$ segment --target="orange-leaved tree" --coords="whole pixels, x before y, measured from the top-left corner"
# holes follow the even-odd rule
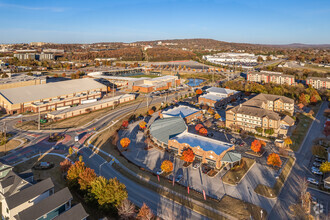
[[[181,158],[186,162],[190,163],[194,161],[195,157],[195,155],[192,149],[191,148],[187,148],[182,152],[182,156]]]
[[[208,113],[213,115],[215,112],[212,108],[209,108],[208,111]]]
[[[256,153],[260,152],[261,150],[262,145],[261,145],[260,141],[256,139],[257,140],[254,140],[251,144],[251,150],[255,152]]]
[[[208,132],[207,133],[207,129],[203,127],[204,128],[199,129],[199,133],[202,135],[206,136]]]
[[[153,111],[155,110],[151,109],[149,111],[148,109],[148,114],[151,115],[155,112]]]
[[[168,160],[164,160],[161,165],[161,170],[164,172],[169,172],[173,171],[173,164],[172,162]]]
[[[265,147],[266,146],[266,142],[262,140],[259,140],[259,141],[261,145],[261,146]]]
[[[144,203],[143,204],[138,214],[137,215],[138,218],[136,219],[147,220],[151,220],[153,218],[153,214],[150,208]]]
[[[202,124],[198,124],[195,126],[195,130],[198,132],[200,129],[204,127]]]
[[[197,95],[201,95],[203,93],[201,89],[197,89],[196,92]]]
[[[218,120],[219,119],[222,117],[217,113],[214,115],[214,118]]]
[[[145,121],[141,121],[139,124],[139,126],[141,129],[145,129],[146,127],[146,122]]]
[[[86,168],[84,162],[78,161],[76,161],[69,169],[67,173],[67,178],[70,182],[77,183],[78,179],[80,174],[84,172]]]
[[[271,153],[268,157],[267,160],[267,164],[270,165],[274,166],[281,167],[282,163],[282,162],[279,155],[275,153]]]
[[[63,173],[65,173],[69,170],[72,165],[72,163],[67,159],[66,159],[61,162],[60,163],[60,168]]]
[[[127,128],[129,124],[130,123],[126,120],[124,120],[122,124],[122,127]]]
[[[81,190],[85,190],[89,188],[92,182],[94,181],[97,176],[94,171],[94,170],[90,168],[86,168],[83,172],[79,174],[79,178],[78,181]]]
[[[123,148],[127,148],[128,147],[130,143],[130,139],[126,137],[124,139],[123,137],[120,141],[120,143]]]

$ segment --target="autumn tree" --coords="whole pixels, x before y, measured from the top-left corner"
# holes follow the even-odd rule
[[[200,89],[197,89],[196,91],[196,95],[200,95],[204,92]]]
[[[151,115],[154,113],[154,110],[150,109],[149,111],[148,109],[148,114]]]
[[[260,56],[258,56],[257,61],[258,62],[263,62],[264,61],[262,57]]]
[[[139,124],[139,126],[141,129],[145,129],[146,127],[146,122],[145,121],[141,121]]]
[[[62,73],[62,77],[65,78],[66,77],[66,73]]]
[[[326,162],[322,163],[320,167],[320,171],[323,173],[327,173],[330,172],[330,162]]]
[[[221,117],[217,112],[214,116],[215,119],[217,120],[221,118]]]
[[[133,218],[135,214],[135,205],[127,199],[126,199],[122,201],[122,202],[118,207],[118,214],[122,220],[128,220],[133,219]]]
[[[71,147],[69,147],[68,151],[69,155],[72,155],[73,153],[73,148]]]
[[[84,162],[76,161],[70,168],[67,173],[67,178],[70,182],[74,184],[78,183],[78,179],[80,175],[80,174],[84,172],[86,168]]]
[[[161,170],[164,172],[168,173],[173,171],[173,164],[172,162],[168,160],[164,160],[161,165]]]
[[[282,163],[282,162],[279,155],[275,153],[271,153],[268,157],[267,160],[267,164],[273,166],[281,167]]]
[[[261,150],[262,146],[259,140],[255,139],[257,140],[254,140],[251,144],[251,150],[255,152],[255,153],[259,153]]]
[[[300,93],[302,94],[299,96],[299,102],[305,105],[307,104],[306,97],[304,93]]]
[[[261,145],[261,146],[265,147],[266,146],[266,142],[262,140],[259,140],[259,141]]]
[[[83,172],[79,174],[79,178],[78,181],[81,190],[85,190],[89,188],[92,182],[94,181],[97,176],[94,171],[94,170],[90,168],[86,168]]]
[[[310,101],[312,104],[316,104],[317,102],[317,100],[315,96],[313,96],[315,95],[311,96]]]
[[[67,159],[66,159],[61,162],[60,163],[60,168],[63,173],[65,173],[69,170],[72,165],[72,163]]]
[[[292,145],[293,142],[292,141],[290,137],[288,137],[284,139],[284,143],[286,147],[290,147],[288,146]]]
[[[127,197],[127,195],[126,186],[118,181],[117,178],[110,179],[108,180],[102,176],[98,176],[91,184],[91,188],[90,191],[94,197],[97,201],[99,205],[107,207],[108,205],[118,207]]]
[[[149,207],[148,207],[144,202],[137,216],[138,218],[136,219],[145,220],[151,220],[153,218],[153,214]]]
[[[130,142],[131,142],[129,138],[125,137],[126,138],[122,138],[120,141],[120,143],[123,148],[127,148],[129,146]]]
[[[54,74],[53,78],[54,76],[54,78],[58,78],[58,74]]]
[[[200,129],[204,127],[202,124],[198,124],[195,126],[195,130],[198,132]]]
[[[195,155],[192,149],[190,148],[186,148],[182,153],[182,157],[181,157],[185,162],[190,163],[194,161],[195,157]]]
[[[209,108],[208,111],[209,114],[213,115],[215,112],[212,108]]]
[[[207,133],[207,129],[203,127],[204,128],[199,129],[199,133],[204,136],[206,136],[208,132]]]
[[[129,124],[130,123],[126,120],[124,120],[122,124],[123,129],[124,128],[127,128]]]

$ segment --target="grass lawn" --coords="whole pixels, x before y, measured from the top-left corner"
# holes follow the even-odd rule
[[[298,120],[299,118],[299,122],[295,129],[292,133],[291,137],[290,137],[293,143],[291,146],[290,146],[293,151],[295,151],[299,150],[301,144],[304,139],[307,132],[313,120],[309,117],[305,115],[301,114],[298,114],[297,117]]]
[[[244,165],[242,169],[236,170],[229,170],[222,178],[223,182],[229,184],[233,185],[237,185],[252,166],[255,162],[255,160],[248,158],[243,157],[242,160],[244,161]]]
[[[181,185],[175,184],[175,186],[172,185],[172,181],[162,177],[159,183],[157,176],[149,172],[142,170],[137,166],[131,162],[121,155],[117,147],[112,144],[110,139],[111,135],[111,131],[106,131],[94,141],[94,145],[99,147],[103,150],[111,154],[115,157],[126,167],[131,170],[138,175],[148,180],[168,188],[181,194],[187,196],[205,204],[208,206],[233,216],[239,219],[244,219],[249,218],[251,214],[256,220],[261,218],[257,216],[261,208],[255,205],[248,203],[242,201],[231,197],[225,197],[220,200],[214,200],[209,198],[205,201],[202,194],[195,191],[191,190],[189,196],[187,193],[187,189]],[[128,173],[122,168],[114,163],[114,168],[116,169],[123,175],[135,182],[166,197],[186,206],[192,209],[197,212],[201,213],[205,215],[211,219],[222,219],[219,215],[193,203],[185,199],[168,192],[167,190],[162,190]],[[105,155],[101,153],[98,154],[107,160],[110,159]],[[234,205],[228,205],[229,202]],[[267,212],[263,209],[264,213]]]
[[[36,181],[41,180],[48,179],[46,178],[51,177],[52,181],[54,182],[55,188],[55,193],[66,186],[65,180],[62,178],[62,174],[60,170],[60,165],[59,165],[64,159],[61,157],[56,156],[52,155],[47,155],[44,157],[39,161],[38,162],[38,157],[33,158],[14,167],[14,172],[15,172],[19,173],[32,168],[36,163],[41,162],[52,162],[54,163],[54,167],[50,169],[46,170],[36,170],[32,169],[32,170],[34,174],[34,178]]]
[[[282,170],[282,171],[275,183],[273,187],[271,187],[260,184],[255,188],[255,192],[261,195],[269,198],[273,198],[277,197],[286,180],[290,173],[291,169],[294,164],[295,159],[293,157],[289,157],[287,162]]]

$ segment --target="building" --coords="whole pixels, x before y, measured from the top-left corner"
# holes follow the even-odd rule
[[[28,86],[34,85],[45,84],[47,83],[46,77],[43,77],[29,76],[25,74],[12,74],[8,73],[9,77],[7,78],[1,78],[0,81],[0,90],[12,88]]]
[[[198,100],[199,104],[205,104],[212,107],[218,107],[222,105],[224,105],[231,101],[233,99],[237,99],[241,94],[241,92],[224,88],[214,87],[212,87],[206,90],[207,94],[206,94],[199,96]]]
[[[88,215],[85,210],[81,204],[82,203],[79,203],[67,211],[59,215],[52,220],[85,220],[86,220],[88,216]]]
[[[68,218],[74,220],[82,220],[87,219],[88,215],[80,204],[74,206],[71,211],[71,208],[72,195],[67,187],[57,192],[54,192],[54,184],[50,178],[44,180],[37,183],[34,182],[33,178],[33,174],[31,170],[27,170],[19,174],[12,171],[14,167],[0,163],[0,193],[1,215],[2,219],[12,220],[51,219],[62,216],[71,216],[74,212],[76,217]]]
[[[233,129],[242,129],[250,132],[267,136],[282,137],[286,137],[289,131],[290,127],[294,125],[294,121],[291,117],[286,115],[282,115],[277,112],[286,112],[293,116],[294,110],[294,101],[286,97],[266,94],[260,94],[255,97],[243,103],[236,107],[230,108],[226,111],[226,127]]]
[[[230,151],[235,149],[234,145],[198,135],[194,134],[188,132],[188,129],[182,117],[173,117],[159,119],[153,122],[149,128],[150,132],[150,137],[152,141],[161,147],[174,153],[180,156],[185,148],[190,148],[194,151],[195,155],[195,159],[203,163],[208,164],[209,167],[220,169],[223,165],[229,168],[240,162],[240,154],[237,154],[236,157],[226,155],[234,153]],[[228,157],[232,158],[231,163],[228,158]],[[225,160],[221,160],[224,158]]]
[[[35,53],[14,53],[14,57],[15,57],[20,60],[35,60],[37,58],[37,54]]]
[[[16,219],[16,215],[22,211],[34,205],[53,194],[54,194],[54,185],[50,178],[49,178],[37,183],[36,184],[23,189],[13,194],[6,197],[1,201],[2,205],[2,215],[4,219]]]
[[[52,53],[45,53],[43,52],[39,54],[39,59],[40,61],[45,60],[54,60],[55,58],[54,54]]]
[[[286,75],[279,72],[263,71],[259,72],[253,72],[247,73],[247,81],[253,82],[264,83],[271,83],[282,84],[293,85],[295,84],[295,80],[293,75]]]
[[[220,169],[222,165],[228,165],[229,168],[233,167],[237,163],[239,163],[241,159],[241,154],[236,154],[239,155],[237,160],[230,164],[228,160],[222,162],[222,158],[231,150],[235,150],[235,146],[233,144],[222,142],[217,140],[194,134],[185,131],[180,134],[168,140],[168,149],[172,151],[177,155],[181,156],[183,150],[187,148],[191,148],[194,152],[196,160],[198,160],[202,163],[207,163],[210,167]]]
[[[181,105],[181,106],[176,107],[168,109],[169,110],[162,111],[162,114],[161,112],[163,118],[176,117],[180,117],[184,119],[186,123],[189,123],[194,120],[202,120],[203,116],[202,111],[198,109],[185,106]]]
[[[325,78],[317,77],[308,77],[306,80],[306,84],[311,86],[312,87],[316,89],[320,89],[324,88],[326,89],[330,89],[330,79],[329,77]]]
[[[98,110],[116,105],[127,102],[135,100],[135,95],[129,94],[124,94],[126,95],[122,95],[110,98],[103,99],[98,101],[96,100],[90,100],[94,102],[92,102],[72,107],[70,107],[63,109],[55,111],[50,112],[47,114],[47,118],[55,120],[60,120],[76,116],[83,114],[90,113],[90,112]]]
[[[57,110],[62,107],[63,107],[81,104],[85,100],[101,98],[103,93],[107,91],[107,86],[97,82],[95,80],[88,78],[83,78],[85,79],[69,80],[44,84],[22,87],[0,90],[0,107],[10,114],[21,113],[29,111],[33,112],[44,111]]]
[[[144,93],[148,93],[154,91],[166,90],[181,85],[181,80],[176,76],[167,75],[165,76],[154,78],[149,78],[147,77],[142,79],[134,80],[128,82],[128,89],[133,89],[131,90]]]

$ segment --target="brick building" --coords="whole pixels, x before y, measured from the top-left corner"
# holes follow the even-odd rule
[[[330,78],[313,77],[308,77],[306,80],[306,84],[311,86],[316,89],[320,89],[324,88],[326,89],[330,89]]]
[[[186,123],[190,123],[191,121],[199,119],[200,120],[202,120],[203,116],[202,111],[198,109],[189,107],[188,106],[184,106],[180,105],[182,106],[175,107],[162,112],[162,116],[163,118],[176,117],[180,117],[184,119]]]
[[[233,99],[237,99],[241,94],[241,92],[224,88],[212,87],[206,90],[207,94],[206,94],[199,96],[198,100],[199,104],[205,104],[212,107],[218,107],[222,105],[224,105],[231,101]]]
[[[295,80],[293,75],[286,75],[279,72],[263,71],[259,72],[255,72],[247,73],[247,81],[262,83],[271,83],[282,84],[293,85],[295,84]]]

